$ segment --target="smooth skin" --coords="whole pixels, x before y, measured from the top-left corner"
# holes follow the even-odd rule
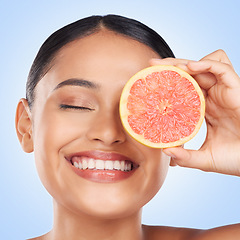
[[[31,111],[25,99],[21,99],[18,105],[16,117],[16,128],[20,143],[26,152],[34,152],[37,169],[42,183],[53,197],[54,207],[54,221],[52,230],[48,233],[33,239],[56,240],[68,239],[75,240],[109,239],[120,240],[170,239],[235,239],[237,233],[240,234],[240,227],[236,225],[206,231],[190,229],[146,226],[141,225],[141,209],[160,189],[166,177],[169,164],[197,168],[207,171],[212,171],[235,175],[239,175],[240,161],[237,156],[240,142],[239,138],[236,134],[240,125],[240,116],[237,110],[240,106],[240,100],[235,89],[240,87],[240,81],[223,51],[218,51],[197,62],[179,59],[159,59],[158,55],[146,45],[103,29],[99,32],[73,42],[61,49],[52,63],[51,68],[38,84],[36,88],[36,98]],[[189,151],[182,148],[160,149],[152,149],[138,143],[125,132],[121,123],[118,111],[120,95],[123,87],[129,78],[138,71],[149,66],[156,64],[169,64],[179,66],[193,75],[204,90],[207,102],[206,120],[208,124],[208,134],[204,146],[198,151]],[[111,183],[92,182],[80,177],[73,172],[65,158],[69,153],[95,150],[122,154],[134,160],[139,166],[135,173],[130,177],[122,181]],[[58,84],[70,78],[84,79],[92,83],[96,87],[74,86],[65,86],[57,89]],[[72,109],[62,109],[60,104],[68,104],[84,107],[80,110]],[[211,115],[213,108],[216,116]],[[228,156],[227,160],[221,157]]]

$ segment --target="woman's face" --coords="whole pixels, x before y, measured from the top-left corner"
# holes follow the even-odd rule
[[[128,215],[139,210],[145,204],[156,194],[165,179],[170,159],[162,153],[161,149],[152,149],[137,142],[129,136],[124,130],[119,117],[119,101],[121,92],[128,79],[138,71],[149,66],[149,59],[159,57],[155,52],[145,45],[138,42],[106,30],[102,31],[72,42],[60,50],[55,59],[50,70],[38,84],[36,88],[36,97],[32,111],[33,133],[33,140],[36,163],[41,180],[48,191],[59,204],[77,213],[83,213],[105,218],[115,218]]]

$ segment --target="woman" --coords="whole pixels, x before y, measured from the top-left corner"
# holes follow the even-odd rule
[[[145,226],[141,224],[141,209],[160,189],[165,179],[169,164],[195,168],[240,176],[240,161],[239,156],[240,100],[239,95],[240,81],[224,51],[216,51],[197,62],[181,59],[175,59],[173,53],[163,39],[152,30],[137,21],[113,15],[103,17],[95,16],[80,20],[59,30],[49,37],[40,49],[31,68],[27,84],[27,97],[19,101],[16,116],[16,127],[18,136],[24,151],[29,152],[34,151],[37,169],[42,182],[54,200],[54,221],[52,231],[35,239],[59,240],[64,239],[187,239],[236,239],[236,234],[240,234],[239,224],[206,231],[191,229]],[[208,129],[206,140],[199,151],[190,151],[182,148],[152,149],[140,144],[126,134],[121,124],[118,109],[120,95],[123,87],[132,75],[151,64],[167,64],[178,66],[193,75],[201,87],[206,97],[206,121]]]

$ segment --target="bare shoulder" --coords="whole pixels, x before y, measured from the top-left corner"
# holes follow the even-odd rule
[[[46,240],[48,235],[50,234],[48,232],[47,234],[33,238],[29,239],[26,240]]]
[[[233,224],[231,225],[223,226],[207,230],[203,230],[198,233],[193,240],[232,240],[240,239],[240,224]]]
[[[43,236],[38,236],[40,237],[30,238],[32,239],[26,239],[29,240],[44,240]]]
[[[216,228],[205,230],[198,229],[184,228],[169,227],[161,226],[149,226],[143,225],[143,227],[145,235],[145,239],[150,240],[157,240],[161,239],[168,240],[227,240],[225,239],[231,240],[235,240],[239,238],[240,240],[240,224],[234,224],[232,225],[224,226]]]
[[[146,240],[157,240],[161,239],[168,240],[185,240],[192,239],[193,236],[197,234],[197,233],[202,230],[186,228],[169,227],[163,226],[151,226],[143,225],[144,235]]]

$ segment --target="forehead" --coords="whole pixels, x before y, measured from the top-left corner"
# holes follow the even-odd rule
[[[154,52],[151,48],[137,41],[116,33],[106,30],[101,30],[101,31],[71,42],[65,46],[58,52],[53,61],[52,67],[40,82],[39,87],[42,85],[53,89],[57,84],[70,78],[80,78],[100,82],[100,85],[105,83],[109,84],[114,83],[114,85],[119,84],[123,85],[133,74],[145,67],[149,66],[149,60],[152,58],[159,58],[158,54]]]

